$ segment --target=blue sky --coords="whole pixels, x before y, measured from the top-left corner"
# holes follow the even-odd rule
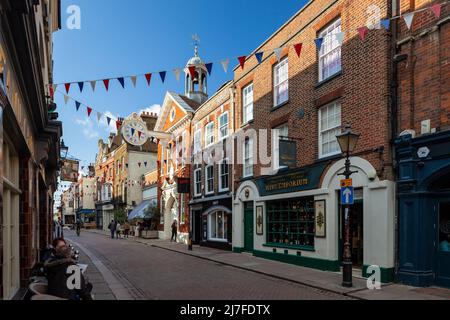
[[[184,66],[193,53],[192,35],[198,34],[201,40],[199,52],[202,59],[206,62],[230,58],[230,66],[226,75],[219,63],[215,63],[209,82],[209,95],[213,94],[225,80],[233,79],[232,68],[237,65],[236,57],[249,54],[283,24],[305,4],[307,0],[278,0],[275,5],[263,0],[229,0],[225,1],[211,0],[168,0],[164,1],[148,0],[62,0],[62,29],[54,34],[54,83],[74,82],[84,80],[99,79],[167,70],[166,82],[162,84],[158,74],[153,75],[150,88],[142,77],[138,79],[137,87],[133,88],[130,79],[126,80],[125,91],[115,79],[110,82],[110,90],[106,92],[102,83],[97,83],[97,90],[93,93],[89,84],[85,84],[84,91],[80,93],[77,85],[72,85],[69,96],[102,112],[124,117],[134,112],[149,108],[156,110],[163,100],[165,92],[169,90],[183,93],[184,85],[182,76],[178,83],[171,71],[175,68]],[[99,126],[95,111],[88,120],[85,106],[76,112],[75,103],[70,99],[66,107],[62,94],[56,93],[55,99],[63,126],[65,144],[69,146],[69,153],[74,157],[83,160],[82,166],[95,161],[98,139],[107,137],[113,128],[107,128],[105,119]],[[67,28],[66,21],[70,15],[66,11],[70,5],[78,5],[81,10],[81,30],[71,30]],[[59,86],[57,90],[65,92],[64,86]]]

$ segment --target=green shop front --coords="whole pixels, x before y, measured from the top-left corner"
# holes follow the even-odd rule
[[[251,180],[242,181],[237,190],[233,203],[233,252],[249,252],[256,256],[328,271],[340,271],[344,233],[343,216],[340,200],[340,182],[341,178],[338,174],[344,170],[344,160],[333,162],[322,162],[305,167],[283,171],[271,176],[266,176]],[[355,269],[360,271],[362,276],[367,276],[366,269],[373,265],[380,267],[381,282],[389,282],[393,280],[394,264],[394,212],[395,204],[394,181],[380,181],[376,176],[373,166],[364,158],[354,157],[352,161],[352,169],[359,172],[352,177],[355,190],[355,202],[350,212],[352,257]]]

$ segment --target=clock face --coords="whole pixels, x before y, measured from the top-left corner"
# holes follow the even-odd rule
[[[139,121],[135,120],[131,120],[125,122],[122,128],[122,135],[126,142],[132,145],[140,146],[144,144],[147,140],[148,139],[146,126],[144,122]]]

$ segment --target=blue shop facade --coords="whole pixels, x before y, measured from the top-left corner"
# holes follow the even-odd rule
[[[422,287],[435,285],[450,288],[450,134],[450,130],[414,138],[410,135],[403,136],[396,139],[396,151],[398,167],[397,193],[398,197],[398,256],[398,280],[403,283]]]

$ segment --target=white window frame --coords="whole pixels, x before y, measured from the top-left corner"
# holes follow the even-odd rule
[[[182,134],[182,147],[181,145],[182,153],[182,166],[185,166],[186,164],[186,157],[187,159],[186,152],[186,140],[187,134],[185,130]]]
[[[319,72],[318,78],[319,82],[325,81],[327,79],[338,73],[342,70],[342,59],[341,52],[342,46],[337,39],[336,34],[341,32],[341,19],[340,17],[328,25],[319,33],[318,38],[324,38],[319,53],[318,62],[319,68],[318,72]],[[331,62],[326,61],[334,56],[332,55],[336,55],[337,67],[333,70],[331,67]],[[324,70],[328,70],[328,74],[324,75]]]
[[[214,138],[214,122],[212,121],[205,126],[205,148],[214,144],[215,139]]]
[[[218,133],[219,141],[224,139],[228,137],[229,135],[229,112],[227,111],[223,113],[218,117]],[[227,119],[226,123],[222,124],[221,123],[222,120],[226,115]],[[226,129],[226,133],[224,136],[222,133],[222,129]]]
[[[201,196],[202,188],[202,178],[201,180],[202,172],[202,168],[199,168],[194,170],[194,196]],[[200,172],[199,179],[197,179],[197,172]],[[198,190],[197,190],[197,188],[198,186]]]
[[[273,129],[273,144],[272,142],[273,148],[273,154],[272,152],[273,158],[272,156],[273,162],[273,167],[275,170],[284,168],[280,166],[280,156],[279,151],[280,153],[280,147],[279,143],[282,138],[282,137],[286,139],[288,137],[283,136],[280,131],[280,128],[285,127],[287,128],[287,132],[289,135],[289,128],[288,123],[285,123]]]
[[[214,166],[212,163],[211,165],[207,165],[205,168],[205,193],[206,195],[213,194],[214,192]],[[211,167],[212,169],[212,176],[209,176],[208,172]],[[209,181],[212,181],[212,188],[210,191],[209,188]]]
[[[318,125],[319,131],[318,129],[319,135],[318,139],[319,147],[319,158],[322,158],[339,154],[341,153],[339,146],[336,138],[337,149],[334,151],[326,153],[323,153],[323,135],[329,132],[334,131],[337,133],[341,131],[342,116],[341,112],[342,112],[341,104],[339,100],[336,100],[322,107],[318,111],[319,113],[318,118],[319,122]],[[339,106],[339,123],[332,127],[327,127],[326,129],[322,128],[322,112],[324,109],[328,109],[332,107],[336,107]],[[333,140],[327,141],[329,142]]]
[[[225,211],[218,210],[220,211],[214,211],[208,214],[208,240],[220,242],[228,242],[227,234],[228,232],[228,222],[226,222],[227,214]],[[215,221],[214,226],[216,233],[216,237],[218,232],[217,225],[217,214],[221,214],[220,213],[222,214],[223,232],[223,238],[212,237],[212,231],[213,223],[212,218],[214,214],[216,217]]]
[[[273,67],[273,91],[274,107],[276,107],[282,104],[287,102],[289,99],[289,67],[288,58],[286,55],[286,57],[280,60],[280,62],[276,63]],[[278,88],[282,86],[282,85],[286,85],[287,96],[286,99],[282,101],[278,101],[280,96],[278,90]],[[285,78],[280,79],[283,74],[279,72],[285,67],[286,69],[285,74]]]
[[[254,172],[254,164],[253,157],[254,159],[253,148],[253,137],[249,137],[244,141],[243,146],[243,178],[245,178],[253,176]],[[249,152],[249,156],[246,160],[246,147],[248,144]],[[246,165],[247,160],[249,161],[248,167],[251,168],[251,172],[247,172],[246,170],[247,164]]]
[[[201,129],[197,129],[194,133],[194,154],[195,154],[201,151],[202,147],[201,145],[202,137],[202,131]]]
[[[242,123],[245,124],[253,120],[254,118],[253,112],[254,110],[254,96],[253,83],[251,83],[247,85],[242,89]],[[248,99],[249,95],[248,90],[249,92],[249,88],[251,88],[251,99]],[[252,109],[250,113],[248,109]],[[251,100],[252,101],[247,101],[247,100]]]
[[[219,192],[229,191],[229,185],[230,181],[229,176],[229,162],[228,158],[226,158],[219,162]],[[226,188],[222,188],[222,180],[224,176],[227,176],[227,186]],[[222,170],[222,167],[224,164],[225,161],[228,169],[226,174],[224,174]]]

